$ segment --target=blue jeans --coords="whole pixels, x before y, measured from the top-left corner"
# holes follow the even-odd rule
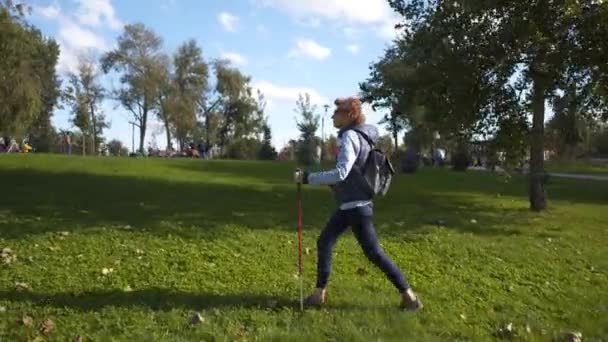
[[[361,207],[347,210],[338,210],[334,213],[321,234],[317,242],[318,263],[317,266],[317,288],[326,288],[331,270],[332,252],[338,237],[351,227],[353,233],[367,258],[374,264],[381,269],[396,288],[401,292],[406,290],[410,287],[401,271],[385,253],[379,244],[377,238],[373,223],[373,209],[371,205]]]

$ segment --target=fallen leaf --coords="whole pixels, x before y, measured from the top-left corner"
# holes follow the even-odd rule
[[[53,331],[55,328],[55,324],[51,319],[47,319],[42,325],[40,329],[41,332],[46,335]]]
[[[77,342],[82,342],[83,340],[82,336],[78,335],[74,338],[74,340],[72,341]]]
[[[70,232],[68,231],[62,231],[58,233],[62,236],[69,236],[70,234]]]
[[[466,315],[462,314],[460,316],[461,319],[466,320]]]
[[[28,284],[24,282],[16,282],[15,285],[16,290],[19,292],[25,291],[27,290],[31,290],[31,286]]]
[[[90,212],[87,210],[80,210],[80,213],[84,214],[88,214]]]
[[[508,324],[501,326],[497,331],[495,335],[499,338],[506,339],[511,339],[513,336],[513,325],[512,323],[508,323]]]
[[[476,219],[472,219],[469,221],[473,224],[477,224],[478,223]]]
[[[102,271],[101,271],[103,275],[108,275],[112,273],[114,271],[113,268],[103,268]]]
[[[190,325],[197,325],[202,323],[205,321],[201,314],[197,312],[192,315],[189,320]]]
[[[562,341],[567,342],[582,342],[582,337],[583,337],[581,332],[574,331],[572,332],[567,332],[563,334]]]
[[[0,306],[0,313],[5,313],[7,311],[6,307],[2,306]]]
[[[127,292],[131,292],[134,290],[128,285],[122,289],[124,290],[122,291]]]
[[[31,327],[33,324],[33,319],[32,317],[28,315],[24,315],[22,318],[22,322],[24,326],[29,327]]]
[[[305,248],[305,254],[308,255],[309,255],[311,251],[310,248],[306,247],[308,248]]]
[[[531,330],[531,327],[528,325],[526,325],[526,331],[529,335],[532,331]]]

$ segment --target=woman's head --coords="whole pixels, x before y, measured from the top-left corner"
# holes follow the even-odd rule
[[[365,116],[362,112],[362,106],[361,102],[358,98],[352,97],[346,98],[339,98],[334,101],[336,108],[332,116],[335,128],[342,128],[352,124],[359,125],[365,123]]]

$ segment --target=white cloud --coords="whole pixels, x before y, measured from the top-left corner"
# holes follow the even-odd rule
[[[245,57],[237,53],[231,52],[225,52],[221,54],[221,57],[228,60],[233,63],[237,65],[246,65],[248,61]]]
[[[308,39],[301,39],[296,42],[296,47],[291,50],[289,54],[291,56],[304,56],[319,60],[323,60],[327,58],[331,55],[331,49],[323,46],[312,40]]]
[[[360,49],[359,45],[353,44],[347,46],[347,50],[351,52],[353,54],[358,54],[360,50]]]
[[[34,10],[37,13],[48,19],[55,19],[62,15],[59,7],[55,4],[51,4],[51,5],[44,7],[35,7]]]
[[[388,21],[383,24],[379,27],[377,29],[378,34],[382,37],[388,39],[392,40],[395,39],[402,30],[400,29],[396,29],[394,25],[398,22],[396,20],[394,21]]]
[[[336,22],[348,28],[353,26],[366,27],[375,30],[378,34],[384,38],[391,38],[387,33],[386,25],[393,25],[397,22],[396,15],[386,0],[254,0],[258,5],[277,8],[286,12],[298,19],[307,18],[310,20],[318,20],[321,18],[336,23]]]
[[[259,81],[252,84],[253,89],[262,91],[268,103],[274,107],[278,102],[294,104],[298,99],[299,94],[303,95],[306,93],[310,94],[312,104],[322,105],[328,103],[328,99],[312,88],[301,86],[282,86],[266,81]]]
[[[225,12],[222,12],[218,17],[219,22],[222,24],[223,28],[227,31],[232,32],[236,31],[236,27],[238,23],[239,19],[238,17],[229,13]]]
[[[113,29],[119,28],[122,24],[116,17],[109,0],[75,0],[79,6],[71,13],[66,13],[55,3],[46,7],[34,7],[34,13],[57,23],[58,27],[57,32],[57,36],[61,51],[57,70],[61,73],[76,71],[78,63],[79,57],[85,55],[93,55],[108,50],[110,47],[101,34],[92,30],[93,28],[102,29],[102,23]]]
[[[59,35],[64,41],[69,43],[73,47],[77,49],[93,49],[102,51],[107,49],[107,45],[104,39],[100,36],[89,30],[78,25],[71,21],[67,21],[61,25]]]
[[[75,0],[78,4],[78,8],[75,16],[80,24],[93,27],[98,27],[103,24],[114,30],[119,30],[125,25],[116,17],[115,12],[110,0]]]

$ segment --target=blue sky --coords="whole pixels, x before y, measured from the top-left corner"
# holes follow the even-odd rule
[[[325,104],[331,104],[336,97],[355,95],[358,91],[358,83],[367,77],[369,64],[380,56],[395,34],[393,27],[397,19],[385,0],[229,0],[222,1],[194,0],[35,0],[30,21],[47,35],[55,37],[62,47],[59,69],[62,74],[74,69],[80,54],[99,54],[112,48],[125,23],[141,22],[152,29],[163,38],[165,51],[172,54],[178,45],[189,39],[195,39],[202,48],[206,59],[222,57],[229,59],[246,74],[252,77],[253,86],[265,93],[268,103],[266,112],[273,131],[273,143],[280,149],[289,139],[297,136],[294,108],[298,93],[309,92],[321,115]],[[130,146],[131,132],[128,122],[129,116],[115,101],[107,100],[102,106],[111,121],[111,127],[105,134],[109,139],[118,138]],[[154,140],[163,149],[166,140],[159,122],[155,119],[150,121],[147,142]],[[70,128],[69,113],[59,109],[54,116],[54,124],[60,128]],[[382,115],[367,109],[370,123],[377,123]],[[118,85],[113,77],[104,77],[104,84],[110,88]],[[326,134],[334,131],[326,119]]]

